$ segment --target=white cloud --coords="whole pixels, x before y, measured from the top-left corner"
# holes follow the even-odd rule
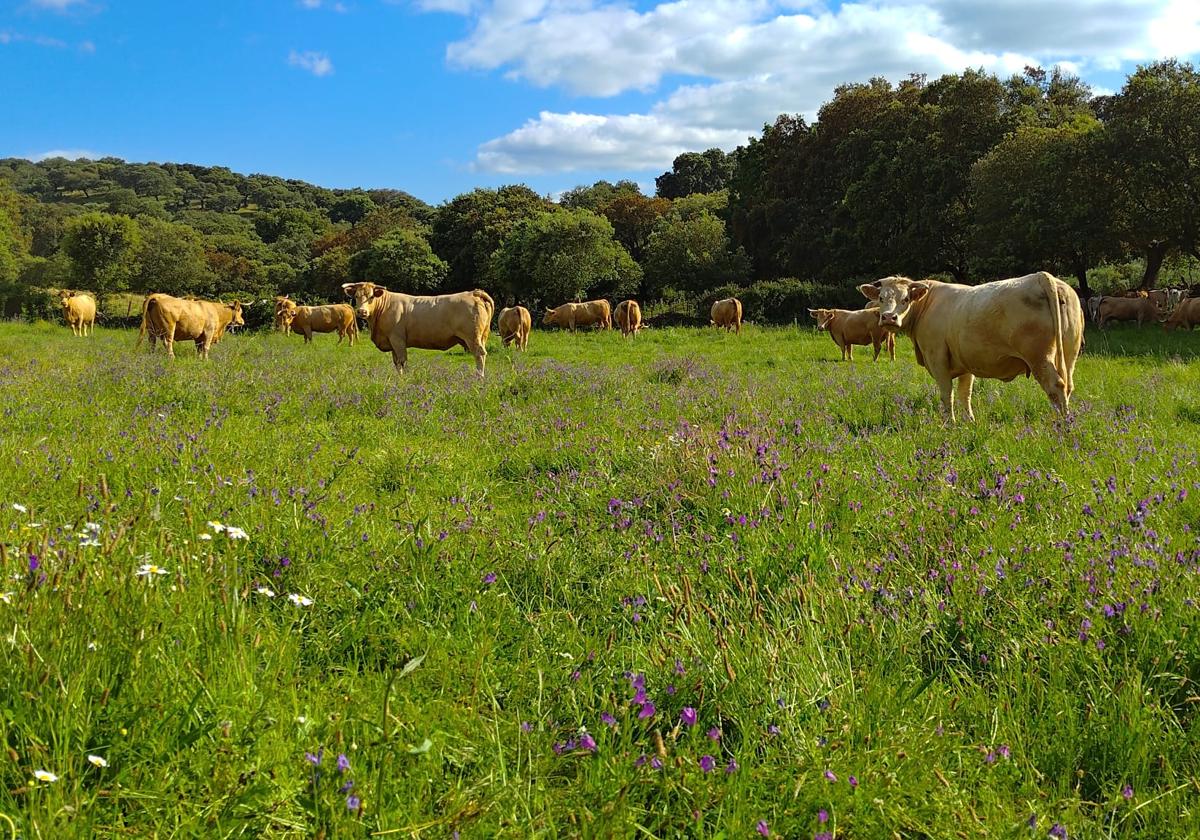
[[[84,7],[88,5],[88,0],[30,0],[31,5],[35,7],[58,12],[65,12],[76,6]]]
[[[0,31],[0,45],[5,45],[21,43],[26,43],[38,46],[59,49],[67,48],[67,43],[59,39],[36,35],[28,35],[7,31]]]
[[[55,158],[64,158],[70,160],[86,159],[89,160],[97,160],[106,156],[102,154],[88,149],[75,148],[73,149],[55,149],[31,155],[30,159],[35,162]]]
[[[339,13],[344,13],[348,11],[348,7],[343,2],[325,2],[325,0],[298,0],[300,6],[307,9],[314,10],[324,7]]]
[[[446,47],[447,61],[456,68],[502,72],[507,78],[580,95],[608,97],[633,89],[654,94],[665,80],[683,77],[689,81],[659,94],[656,103],[641,113],[542,112],[520,127],[479,147],[476,168],[512,174],[582,169],[641,170],[666,167],[679,151],[717,146],[732,148],[781,113],[802,113],[811,118],[837,85],[882,76],[897,82],[912,73],[940,74],[978,67],[1002,75],[1021,71],[1026,64],[1055,65],[1082,76],[1156,58],[1200,52],[1200,4],[1193,0],[1070,0],[1049,4],[1039,0],[864,0],[832,8],[819,0],[672,0],[641,10],[622,0],[413,0],[420,9],[455,12],[469,17],[468,35]]]
[[[292,50],[289,54],[288,61],[289,65],[301,68],[318,77],[322,77],[333,73],[334,67],[328,56],[323,53],[312,51],[299,52]]]

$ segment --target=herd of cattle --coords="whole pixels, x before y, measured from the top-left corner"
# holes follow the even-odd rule
[[[873,346],[876,361],[884,348],[895,359],[895,335],[902,332],[913,340],[917,361],[937,381],[945,413],[954,420],[954,388],[963,413],[972,419],[971,394],[975,377],[1011,380],[1022,374],[1035,378],[1057,410],[1066,413],[1073,388],[1074,366],[1083,344],[1084,310],[1073,288],[1044,271],[1022,277],[971,286],[892,276],[858,287],[868,301],[862,310],[809,309],[820,330],[828,331],[841,350],[843,360],[853,360],[853,346]],[[354,345],[362,318],[377,349],[391,353],[395,367],[403,374],[409,349],[447,350],[459,345],[475,358],[478,375],[483,376],[495,303],[482,289],[431,297],[397,293],[370,282],[342,284],[352,303],[303,307],[283,295],[275,300],[275,327],[284,334],[299,333],[310,343],[314,333],[334,333]],[[160,339],[171,357],[175,340],[192,341],[203,359],[229,326],[243,326],[242,305],[150,294],[144,299],[137,347],[148,334],[151,350]],[[1165,329],[1200,326],[1200,299],[1170,289],[1088,299],[1087,312],[1100,329],[1113,320],[1162,323]],[[570,330],[590,326],[611,329],[614,317],[624,337],[634,337],[643,325],[640,305],[634,300],[623,300],[614,310],[605,299],[547,308],[541,323]],[[532,323],[530,310],[518,305],[500,310],[497,325],[503,346],[526,350]],[[76,335],[88,335],[95,321],[96,303],[90,294],[65,291],[60,295],[65,319]],[[743,305],[734,297],[712,304],[710,325],[740,333]]]

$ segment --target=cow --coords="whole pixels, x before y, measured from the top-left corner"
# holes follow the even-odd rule
[[[913,340],[917,361],[938,383],[944,412],[952,423],[955,419],[952,391],[957,378],[957,394],[967,419],[974,419],[970,396],[975,376],[1010,381],[1022,373],[1035,378],[1057,410],[1065,416],[1074,387],[1073,373],[1083,340],[1083,314],[1075,290],[1045,271],[1030,275],[973,286],[892,276],[858,287],[866,298],[878,301],[878,321],[887,330],[907,334]]]
[[[284,315],[290,306],[294,305],[286,295],[275,297],[274,320],[274,329],[286,335],[290,333],[290,323],[285,323]]]
[[[502,345],[506,347],[515,342],[517,349],[525,352],[531,328],[531,314],[525,307],[515,306],[501,310],[498,320],[498,331],[502,340]]]
[[[95,300],[90,294],[63,290],[60,294],[60,301],[66,322],[75,336],[87,336],[93,331],[97,308]]]
[[[607,300],[599,299],[578,303],[565,303],[553,309],[547,308],[543,318],[543,325],[556,326],[574,331],[576,327],[595,325],[601,330],[611,329],[611,305]]]
[[[1139,327],[1146,321],[1162,321],[1161,309],[1155,302],[1152,296],[1130,298],[1106,296],[1101,299],[1099,306],[1097,323],[1102,330],[1109,321],[1136,321]]]
[[[809,313],[816,319],[818,331],[829,331],[832,338],[841,350],[842,361],[853,361],[853,345],[872,345],[874,350],[874,362],[878,360],[882,348],[886,347],[891,360],[895,360],[895,335],[880,325],[877,308],[873,307],[860,310],[826,309],[808,309]]]
[[[635,336],[642,327],[642,316],[640,306],[636,300],[628,299],[618,304],[614,312],[615,319],[622,332],[623,337]]]
[[[337,332],[339,336],[338,345],[347,337],[351,346],[355,343],[358,333],[357,322],[353,308],[347,304],[337,304],[317,306],[299,306],[289,300],[283,306],[281,318],[285,334],[297,333],[304,335],[304,343],[311,343],[313,333],[328,333]]]
[[[1167,305],[1169,310],[1172,311],[1188,297],[1187,290],[1183,289],[1167,289]]]
[[[1086,311],[1089,318],[1093,323],[1097,323],[1099,318],[1099,307],[1103,296],[1099,295],[1094,295],[1086,300]]]
[[[344,283],[342,289],[353,300],[356,313],[367,321],[372,341],[379,350],[392,353],[393,361],[398,373],[403,374],[409,349],[447,350],[455,346],[461,346],[475,357],[477,374],[484,378],[487,352],[486,347],[494,310],[494,302],[488,294],[481,290],[434,296],[417,296],[394,292],[370,282]]]
[[[1190,331],[1194,327],[1200,324],[1200,297],[1188,297],[1180,301],[1169,318],[1163,324],[1164,331],[1170,332],[1177,327],[1181,327]]]
[[[135,348],[140,346],[142,340],[149,332],[149,346],[153,351],[156,339],[162,339],[170,358],[174,358],[173,346],[176,340],[194,340],[200,358],[207,359],[211,345],[223,335],[226,327],[244,325],[241,303],[237,301],[231,304],[200,300],[187,300],[160,293],[147,295],[143,302],[141,327]]]
[[[717,327],[735,331],[740,334],[740,329],[742,321],[742,303],[737,298],[726,298],[714,302],[710,311],[710,324]]]

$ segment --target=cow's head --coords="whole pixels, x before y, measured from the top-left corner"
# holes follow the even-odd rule
[[[60,291],[60,305],[66,308],[68,305],[69,300],[73,297],[73,293],[69,290],[64,289]]]
[[[277,327],[290,327],[296,316],[298,311],[298,307],[294,302],[285,298],[280,300],[277,304],[275,315]]]
[[[369,318],[375,302],[382,297],[388,290],[384,287],[368,282],[346,283],[342,285],[343,290],[352,301],[357,315],[363,318]]]
[[[228,304],[233,314],[229,326],[233,327],[244,326],[245,322],[243,316],[243,309],[242,305],[239,301],[235,300],[232,304]]]
[[[859,289],[868,300],[877,301],[880,326],[891,332],[900,331],[912,305],[926,295],[930,287],[923,281],[914,281],[906,277],[890,276],[872,283],[860,285]]]
[[[818,330],[828,330],[834,318],[835,314],[835,310],[820,308],[822,309],[808,309],[810,315],[816,320]]]
[[[544,315],[543,322],[544,325],[551,325],[555,323],[556,319],[556,315],[555,310],[547,308]]]

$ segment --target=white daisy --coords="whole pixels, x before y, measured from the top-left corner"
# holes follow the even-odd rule
[[[248,540],[248,534],[243,529],[233,526],[225,526],[225,534],[231,539],[236,540]]]
[[[311,606],[314,602],[312,599],[297,593],[292,593],[288,595],[289,601],[295,605],[304,607]]]
[[[273,590],[268,587],[264,586],[260,586],[255,589],[256,593],[264,596],[269,598],[273,598],[277,595]]]
[[[155,564],[148,563],[142,565],[137,572],[137,576],[152,577],[156,575],[167,575],[169,571]]]
[[[18,512],[23,513],[27,513],[28,511],[27,507],[21,504],[17,503],[13,503],[12,508]]]
[[[86,759],[94,766],[101,768],[109,766],[107,760],[100,756],[92,754],[89,754]]]
[[[34,777],[39,781],[50,783],[57,782],[58,780],[58,776],[51,772],[42,769],[34,770]]]

